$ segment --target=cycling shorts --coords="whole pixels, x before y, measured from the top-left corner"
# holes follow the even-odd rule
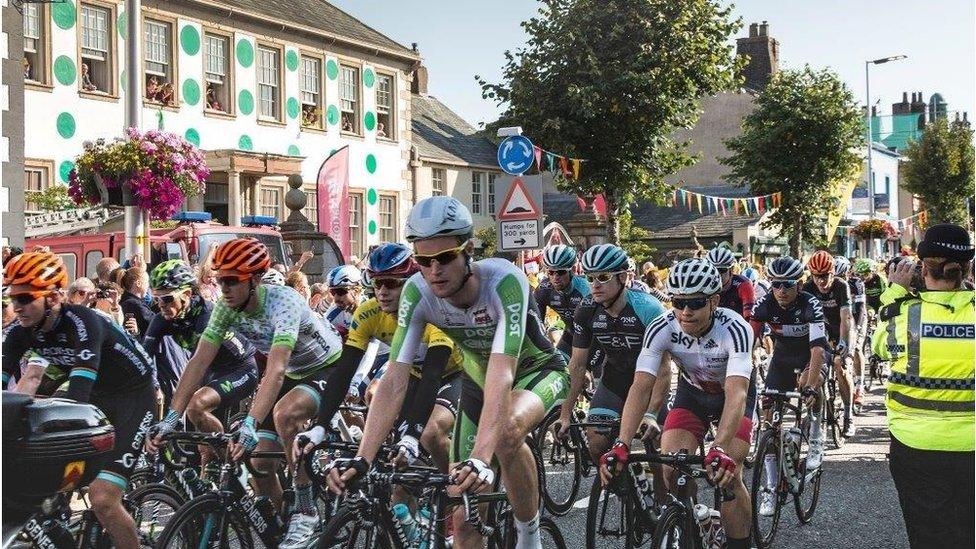
[[[459,406],[459,412],[455,424],[451,448],[451,462],[459,462],[468,459],[474,446],[483,405],[484,394],[481,388],[467,376],[463,376]],[[513,390],[529,391],[539,397],[546,415],[564,400],[569,388],[569,373],[564,369],[543,368],[516,378],[513,384]]]
[[[299,378],[293,378],[285,376],[282,386],[275,400],[276,402],[280,400],[287,394],[293,390],[302,391],[313,399],[315,403],[315,411],[311,417],[317,417],[318,410],[324,397],[327,383],[334,369],[329,367],[324,367]],[[274,423],[274,414],[273,409],[258,426],[258,439],[276,440],[280,445],[280,439],[277,434],[277,429]]]
[[[207,380],[203,385],[215,391],[221,400],[218,406],[212,414],[224,422],[238,410],[234,409],[240,402],[254,393],[258,384],[257,367],[252,363],[247,367],[227,372],[209,372]]]
[[[620,419],[626,398],[626,394],[622,396],[617,394],[606,386],[602,381],[598,382],[590,403],[590,408],[587,417],[587,421],[599,421],[616,420]]]
[[[794,357],[783,358],[780,354],[774,353],[770,360],[765,381],[765,387],[779,391],[795,391],[798,387],[798,376],[807,369],[809,364],[809,357],[803,357],[798,358]],[[821,368],[821,380],[825,380],[828,374],[826,362]]]
[[[441,380],[441,384],[435,398],[435,404],[447,409],[456,419],[458,415],[458,404],[462,390],[462,374],[459,372]],[[419,387],[421,379],[411,376],[399,416],[396,423],[398,425],[402,424],[406,419],[405,414],[408,409],[415,406],[416,394]]]
[[[118,485],[124,492],[128,486],[128,480],[142,453],[143,445],[146,433],[156,420],[156,400],[155,391],[151,385],[121,393],[91,398],[91,403],[101,409],[115,429],[115,447],[105,456],[102,467],[96,478]]]
[[[699,442],[703,441],[705,433],[709,425],[720,421],[725,402],[725,394],[709,394],[695,388],[681,377],[678,382],[677,390],[672,408],[667,414],[663,427],[663,432],[674,429],[679,429],[691,432]],[[753,416],[757,391],[756,386],[754,375],[748,386],[744,414],[734,437],[749,443],[751,438]]]

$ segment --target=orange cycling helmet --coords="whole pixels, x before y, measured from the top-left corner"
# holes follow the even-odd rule
[[[271,264],[270,256],[265,245],[253,238],[237,238],[224,243],[217,248],[213,261],[213,268],[218,271],[234,271],[241,274],[260,274],[269,269]]]
[[[814,253],[807,262],[807,267],[812,274],[821,274],[832,273],[834,268],[834,259],[829,252],[822,250]]]
[[[37,289],[36,291],[54,291],[66,288],[68,284],[68,274],[63,262],[60,257],[50,252],[27,252],[19,255],[10,260],[5,267],[3,281],[4,286],[8,287],[12,285],[30,285]]]

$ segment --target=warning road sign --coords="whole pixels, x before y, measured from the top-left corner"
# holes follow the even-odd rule
[[[541,217],[541,210],[531,196],[521,177],[515,177],[498,211],[497,219],[502,220],[529,219],[536,219]]]
[[[532,220],[500,221],[500,248],[505,251],[529,249],[537,249],[540,245],[540,240],[539,219],[530,219]]]

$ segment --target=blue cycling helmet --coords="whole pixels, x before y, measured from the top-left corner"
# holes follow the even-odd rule
[[[565,245],[555,245],[546,248],[543,254],[542,262],[547,268],[554,269],[571,269],[575,266],[577,259],[577,253],[573,247]]]
[[[625,251],[618,246],[611,244],[601,244],[590,247],[583,255],[581,262],[583,271],[588,273],[593,272],[625,272],[628,268],[628,257]]]
[[[743,276],[753,283],[756,283],[758,279],[758,274],[754,268],[749,267],[745,269],[742,273]]]
[[[370,252],[367,261],[366,271],[372,277],[383,275],[401,277],[409,277],[420,269],[412,257],[412,252],[408,246],[398,243],[385,243],[378,246]]]

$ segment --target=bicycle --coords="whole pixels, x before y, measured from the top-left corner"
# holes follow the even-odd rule
[[[792,495],[797,516],[802,523],[807,524],[812,518],[818,502],[822,475],[822,466],[812,471],[807,471],[806,450],[809,446],[810,424],[809,415],[804,413],[803,395],[799,392],[767,389],[762,392],[762,397],[773,402],[770,422],[764,422],[763,431],[757,446],[756,465],[753,469],[751,485],[753,536],[756,545],[761,549],[771,547],[777,530],[782,508],[787,498]],[[763,516],[760,511],[763,494],[773,493],[774,499],[774,508],[768,525],[762,522]],[[771,482],[767,476],[769,472],[765,464],[767,458],[772,458],[777,476],[776,482]],[[795,425],[788,428],[784,425],[784,417],[787,412],[793,412]],[[806,494],[810,500],[803,499]],[[793,400],[799,401],[794,406]]]
[[[841,355],[834,349],[825,349],[824,353],[827,366],[828,374],[825,385],[822,417],[835,449],[840,449],[847,440],[843,435],[843,401],[838,392],[838,383],[834,366],[834,359],[840,355],[845,362],[849,361],[848,355]]]
[[[592,465],[586,446],[585,438],[581,441],[576,438],[560,438],[554,430],[554,425],[560,418],[560,408],[556,407],[545,417],[535,431],[534,438],[538,443],[537,452],[542,470],[540,477],[540,487],[544,508],[555,516],[563,516],[569,512],[576,500],[583,478],[591,475]],[[578,407],[574,407],[572,416],[575,421],[584,421],[587,413]],[[569,482],[549,482],[550,473]]]

